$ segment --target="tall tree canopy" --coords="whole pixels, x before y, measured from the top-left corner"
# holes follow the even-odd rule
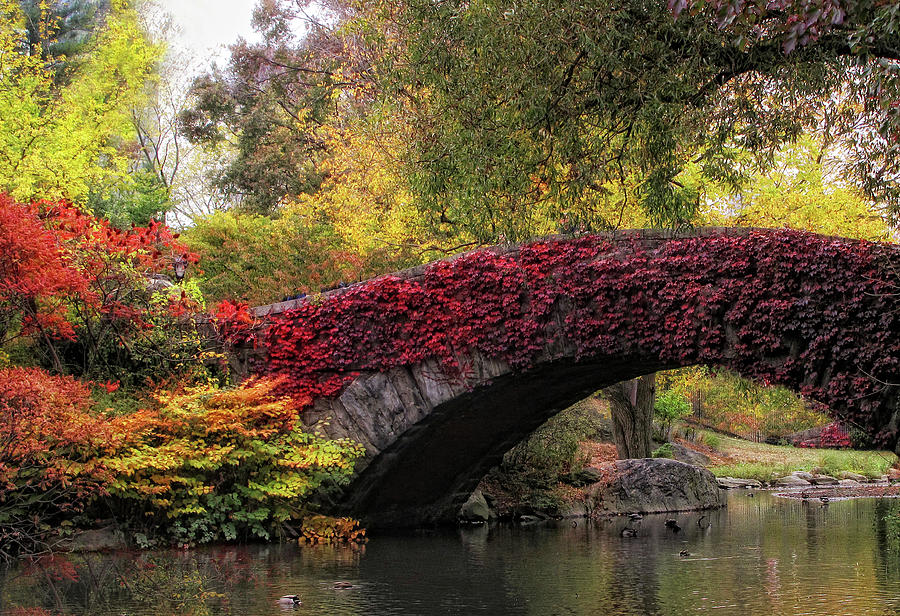
[[[798,0],[687,3],[658,0],[593,0],[579,3],[539,0],[447,0],[370,0],[356,5],[367,17],[357,27],[367,40],[380,42],[385,100],[407,112],[417,133],[410,156],[413,186],[437,217],[465,225],[485,240],[533,235],[536,219],[569,219],[591,227],[616,224],[617,214],[638,202],[658,223],[676,223],[693,218],[708,182],[737,188],[755,172],[770,165],[779,149],[808,131],[842,154],[844,168],[870,196],[900,211],[900,165],[897,153],[900,50],[898,3],[877,1]]]
[[[144,82],[152,72],[157,50],[147,42],[134,11],[125,0],[114,0],[102,26],[97,26],[90,38],[89,53],[65,57],[65,78],[60,78],[58,59],[44,39],[51,40],[58,27],[50,10],[40,14],[41,24],[34,26],[29,15],[16,0],[0,0],[0,189],[21,200],[66,198],[86,203],[87,195],[125,177],[128,166],[128,152],[122,147],[131,131],[128,112],[142,98]],[[30,32],[42,33],[35,39]]]
[[[254,45],[240,40],[232,46],[230,64],[197,78],[191,88],[195,104],[180,115],[181,130],[192,141],[209,147],[226,145],[231,154],[228,164],[216,172],[216,182],[228,199],[248,211],[271,214],[285,198],[315,192],[323,177],[317,165],[326,147],[317,131],[335,112],[340,91],[346,87],[345,70],[352,62],[345,48],[347,40],[336,33],[333,21],[324,24],[305,12],[306,2],[274,2],[261,2],[254,14],[254,25],[263,39]],[[344,104],[342,113],[351,113]],[[335,20],[342,21],[344,16],[336,15]]]

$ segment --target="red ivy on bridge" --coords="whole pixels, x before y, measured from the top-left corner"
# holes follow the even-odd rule
[[[670,240],[655,248],[645,248],[639,239],[627,245],[592,236],[563,241],[542,241],[523,246],[517,253],[477,252],[427,266],[423,280],[409,280],[387,275],[274,317],[265,341],[267,356],[259,371],[284,376],[288,391],[305,399],[334,396],[361,371],[380,371],[437,357],[446,368],[459,368],[459,357],[469,349],[503,360],[521,372],[554,358],[550,349],[575,346],[575,360],[586,361],[611,357],[659,360],[671,366],[701,363],[725,366],[759,381],[782,383],[836,410],[841,416],[867,427],[881,444],[894,444],[897,430],[887,427],[897,400],[897,387],[886,383],[900,383],[900,327],[898,297],[897,251],[891,246],[829,238],[799,232],[781,231]]]

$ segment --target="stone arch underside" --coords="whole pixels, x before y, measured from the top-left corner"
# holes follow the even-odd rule
[[[652,372],[701,363],[723,365],[753,379],[781,383],[828,405],[836,415],[863,426],[885,446],[898,448],[900,361],[900,302],[896,296],[899,255],[895,247],[785,231],[709,229],[678,237],[648,231],[545,241],[485,250],[362,283],[319,299],[264,307],[270,318],[258,372],[287,376],[286,391],[308,401],[301,414],[305,423],[335,438],[351,438],[367,450],[354,480],[334,508],[358,516],[371,525],[412,525],[450,521],[485,472],[512,447],[552,415],[604,386]]]

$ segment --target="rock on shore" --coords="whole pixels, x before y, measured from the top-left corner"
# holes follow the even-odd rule
[[[725,506],[725,497],[713,474],[705,469],[669,459],[659,458],[619,460],[602,465],[598,469],[605,477],[587,488],[594,515],[610,515],[626,513],[650,513],[684,511],[717,508]]]

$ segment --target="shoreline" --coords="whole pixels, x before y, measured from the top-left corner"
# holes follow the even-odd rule
[[[773,496],[798,500],[818,499],[825,498],[829,500],[849,500],[863,498],[900,498],[900,485],[889,485],[882,484],[869,486],[835,486],[807,488],[774,491]]]

